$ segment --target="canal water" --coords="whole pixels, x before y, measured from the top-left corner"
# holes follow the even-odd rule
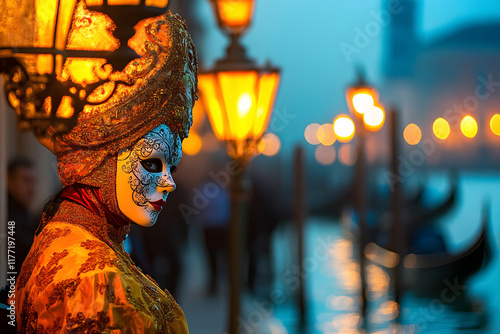
[[[459,193],[458,202],[450,212],[438,220],[437,226],[444,234],[447,247],[450,253],[460,253],[475,241],[481,230],[481,211],[486,200],[489,204],[490,220],[488,228],[488,236],[491,247],[492,257],[488,265],[462,285],[444,281],[442,292],[429,297],[420,297],[412,293],[405,293],[398,304],[394,302],[392,284],[393,280],[391,271],[369,261],[366,268],[368,287],[368,316],[365,322],[366,332],[379,334],[386,333],[471,333],[478,334],[500,333],[500,292],[497,285],[500,280],[500,262],[497,254],[500,243],[500,176],[496,174],[460,173],[459,178]],[[257,328],[260,320],[259,315],[272,315],[266,323],[269,328],[265,333],[362,333],[361,326],[359,289],[360,285],[359,266],[355,244],[345,235],[339,222],[311,218],[307,223],[305,242],[305,255],[302,268],[297,267],[293,254],[294,231],[285,228],[276,233],[274,244],[276,275],[272,289],[266,294],[253,301],[254,308],[247,309],[247,333],[261,333]],[[428,176],[423,200],[428,206],[438,202],[446,196],[449,187],[447,175],[437,173]],[[305,307],[306,313],[304,326],[300,326],[297,296],[300,274],[304,279]]]

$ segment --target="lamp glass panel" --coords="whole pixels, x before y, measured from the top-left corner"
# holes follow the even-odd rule
[[[265,73],[261,75],[259,82],[256,116],[255,122],[253,130],[253,134],[254,138],[260,138],[264,132],[266,128],[272,113],[272,110],[275,100],[277,89],[279,85],[279,75],[276,71],[275,73]]]
[[[120,43],[118,39],[114,37],[112,31],[114,24],[112,20],[106,15],[102,13],[89,10],[78,4],[74,14],[74,18],[68,38],[68,42],[66,48],[69,50],[87,50],[114,51],[119,47]]]
[[[218,12],[221,20],[227,27],[234,29],[240,29],[248,26],[252,16],[253,10],[253,0],[216,0],[218,8]]]
[[[258,71],[229,71],[227,72],[219,72],[217,75],[225,106],[229,125],[230,135],[228,139],[232,139],[239,141],[247,139],[252,133],[256,115],[257,105],[256,90],[258,79]]]
[[[169,1],[167,0],[146,0],[145,5],[146,3],[146,7],[147,6],[162,8],[167,7]]]
[[[111,29],[114,25],[111,19],[104,14],[88,10],[79,3],[74,11],[74,18],[68,38],[68,42],[66,47],[69,51],[73,49],[80,50],[94,50],[113,51],[119,47],[119,42],[112,34]],[[94,83],[100,80],[108,78],[112,70],[111,65],[102,66],[107,63],[105,59],[95,58],[70,58],[65,61],[61,76],[58,78],[62,81],[70,80],[75,83],[85,85]]]
[[[108,0],[108,5],[138,5],[140,4],[140,0]]]
[[[86,0],[86,5],[89,6],[101,6],[103,4],[103,0]]]
[[[49,48],[53,46],[56,11],[57,4],[57,0],[35,0],[36,24],[36,29],[35,27],[36,35],[35,46],[40,47],[47,47]]]
[[[65,49],[67,40],[68,34],[72,20],[76,2],[76,0],[66,0],[64,1],[60,1],[58,18],[57,27],[55,47],[58,49],[63,50]]]
[[[201,94],[201,98],[203,103],[213,130],[215,134],[219,140],[224,140],[226,137],[225,131],[226,127],[225,116],[223,113],[223,110],[219,102],[218,95],[219,97],[217,86],[218,85],[215,74],[200,74],[198,83]]]
[[[36,21],[34,1],[24,1],[0,0],[0,10],[2,14],[7,13],[9,15],[0,15],[0,47],[10,47],[14,46],[23,47],[29,47],[33,46],[36,39],[35,23]]]

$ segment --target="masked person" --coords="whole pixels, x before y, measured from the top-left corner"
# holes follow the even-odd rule
[[[144,20],[135,25],[136,34],[128,43],[141,57],[129,63],[124,70],[116,75],[121,81],[135,82],[130,86],[121,86],[108,101],[99,105],[87,105],[79,115],[76,126],[68,133],[49,132],[38,139],[58,157],[58,175],[65,187],[47,207],[35,235],[34,242],[18,278],[15,299],[18,333],[187,333],[188,329],[183,312],[168,291],[162,291],[154,280],[137,268],[123,248],[123,243],[132,223],[144,226],[154,225],[169,193],[176,189],[172,174],[180,160],[182,140],[187,137],[192,121],[192,107],[196,98],[197,64],[195,49],[184,22],[176,15],[168,14]]]

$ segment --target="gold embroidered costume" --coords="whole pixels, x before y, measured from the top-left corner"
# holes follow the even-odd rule
[[[77,124],[70,132],[62,133],[53,128],[42,135],[38,134],[38,139],[57,156],[59,176],[65,187],[58,197],[56,213],[44,215],[39,226],[30,252],[22,267],[16,286],[15,306],[17,311],[18,333],[188,333],[186,321],[182,311],[168,291],[162,291],[154,280],[137,268],[123,248],[123,242],[130,228],[130,221],[118,208],[116,189],[117,154],[120,149],[129,148],[148,132],[164,123],[181,139],[187,137],[192,121],[191,111],[196,98],[197,76],[197,63],[195,49],[184,22],[176,15],[168,14],[143,20],[136,25],[136,34],[128,43],[141,57],[129,63],[122,72],[111,73],[111,81],[94,90],[95,103],[87,105],[79,115]],[[106,102],[99,104],[99,95],[114,94]],[[77,10],[86,11],[84,3],[80,0]],[[71,67],[71,59],[67,59],[65,68]],[[73,22],[72,29],[78,29],[78,22]],[[67,41],[70,46],[71,30]]]

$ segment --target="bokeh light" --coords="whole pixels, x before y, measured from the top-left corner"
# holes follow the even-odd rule
[[[500,136],[500,115],[498,114],[496,114],[491,118],[490,123],[490,127],[492,131],[495,135]]]
[[[370,131],[377,131],[381,129],[385,121],[385,114],[384,110],[380,107],[376,106],[374,106],[366,110],[368,111],[364,113],[363,118],[363,122],[366,128]]]
[[[356,112],[360,114],[363,114],[371,109],[374,105],[374,99],[370,94],[364,93],[361,93],[354,95],[352,99],[353,106]]]
[[[263,135],[258,145],[258,151],[264,155],[267,156],[273,156],[277,154],[280,150],[281,146],[281,142],[279,138],[279,137],[274,134],[270,133]]]
[[[352,146],[351,144],[345,144],[340,147],[338,153],[339,161],[343,164],[347,166],[351,166],[355,164],[357,159],[355,151]]]
[[[422,134],[420,129],[416,124],[412,123],[411,122],[404,130],[404,131],[403,135],[406,142],[410,145],[417,145],[420,141],[422,137]]]
[[[463,118],[460,125],[461,130],[464,135],[465,136],[469,138],[474,138],[476,135],[478,131],[478,127],[477,123],[473,117],[469,115]]]
[[[333,126],[330,122],[325,124],[321,125],[318,129],[316,134],[318,139],[321,144],[326,146],[330,146],[334,144],[336,140],[336,137],[333,131]]]
[[[433,132],[435,136],[439,139],[443,140],[447,138],[449,136],[450,132],[450,128],[449,124],[446,120],[442,118],[437,118],[433,124]]]
[[[199,153],[202,147],[202,142],[200,137],[199,136],[196,132],[192,131],[187,138],[183,140],[182,146],[182,150],[185,154],[193,156]]]
[[[335,118],[333,125],[335,135],[339,142],[346,143],[352,140],[354,136],[355,132],[355,127],[354,123],[350,117],[346,115],[342,114]]]
[[[320,127],[320,124],[316,123],[312,123],[307,126],[304,133],[304,136],[306,140],[309,144],[316,145],[320,144],[320,140],[319,142],[317,135],[317,132]]]
[[[315,153],[315,157],[318,162],[323,165],[329,165],[333,164],[336,158],[336,152],[334,147],[332,146],[328,146],[320,145],[316,147]]]

